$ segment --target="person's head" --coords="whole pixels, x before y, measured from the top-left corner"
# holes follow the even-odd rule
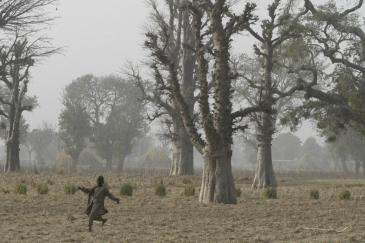
[[[104,182],[104,180],[103,176],[100,175],[97,179],[97,184],[98,186],[102,186]]]

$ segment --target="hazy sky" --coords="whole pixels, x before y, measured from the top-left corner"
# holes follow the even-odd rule
[[[144,56],[141,45],[145,39],[143,34],[142,27],[148,13],[144,0],[61,0],[57,6],[53,6],[48,10],[52,15],[60,17],[47,31],[49,37],[53,38],[52,44],[57,47],[66,47],[62,55],[54,55],[35,68],[31,72],[32,78],[29,87],[29,95],[37,95],[40,106],[32,112],[23,112],[24,116],[32,129],[45,122],[57,125],[60,111],[62,107],[60,100],[62,89],[73,80],[85,74],[91,73],[95,75],[117,74],[127,59],[134,61],[142,60]],[[315,134],[308,125],[296,134],[304,139]],[[233,48],[237,51],[241,51],[247,48],[252,48],[252,43],[236,43]],[[272,2],[267,0],[264,3]]]

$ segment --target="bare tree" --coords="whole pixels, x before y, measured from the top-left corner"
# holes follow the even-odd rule
[[[149,19],[149,24],[145,26],[146,32],[153,33],[161,38],[165,38],[166,33],[169,37],[166,43],[165,53],[177,64],[175,67],[181,86],[181,94],[187,105],[191,115],[193,117],[194,105],[198,99],[193,95],[196,88],[196,77],[195,73],[196,63],[196,56],[192,50],[183,46],[194,46],[194,41],[192,19],[188,12],[180,9],[181,0],[172,0],[164,1],[163,8],[159,9],[159,1],[151,0],[147,3],[152,10]],[[142,90],[143,94],[141,98],[150,102],[155,108],[155,113],[149,116],[150,121],[158,118],[170,125],[171,124],[170,128],[167,133],[162,136],[169,138],[172,143],[172,150],[173,156],[170,175],[183,175],[194,174],[193,161],[193,146],[188,137],[179,114],[179,110],[171,96],[171,92],[169,88],[162,79],[166,78],[156,68],[153,60],[148,60],[148,66],[157,74],[151,82],[147,85],[148,80],[142,80],[137,69],[130,64],[123,72],[132,77],[136,85]],[[149,85],[151,89],[147,90]]]
[[[30,76],[29,71],[32,66],[41,59],[57,52],[60,49],[51,48],[49,44],[49,39],[45,37],[37,37],[36,33],[40,31],[45,24],[50,24],[54,18],[48,17],[43,8],[56,2],[55,0],[9,0],[0,2],[0,27],[2,34],[0,49],[1,55],[0,62],[0,81],[8,92],[4,93],[0,96],[0,103],[8,108],[0,110],[0,115],[6,118],[7,122],[6,126],[7,132],[5,140],[7,153],[6,158],[5,171],[14,171],[20,169],[19,153],[20,137],[20,131],[19,127],[22,114],[23,111],[31,111],[34,105],[24,103],[27,91]]]

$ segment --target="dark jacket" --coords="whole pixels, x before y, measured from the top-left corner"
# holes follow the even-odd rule
[[[102,211],[101,209],[99,215],[103,215],[107,213],[108,211],[104,206],[104,201],[105,197],[109,197],[112,200],[119,200],[112,194],[111,194],[107,188],[102,186],[101,187],[97,186],[90,188],[85,188],[83,187],[80,189],[84,192],[89,194],[88,197],[88,205],[86,210],[85,211],[85,212],[88,216],[91,212],[94,207],[98,206],[102,206]]]

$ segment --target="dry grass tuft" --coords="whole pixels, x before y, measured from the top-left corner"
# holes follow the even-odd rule
[[[192,184],[192,183],[189,177],[187,176],[183,176],[182,179],[182,183],[185,184]]]
[[[350,192],[348,189],[344,189],[344,191],[343,189],[339,195],[339,198],[342,200],[349,200],[350,198],[351,193]]]
[[[66,195],[75,194],[76,190],[76,186],[73,184],[68,184],[64,186],[64,192]]]
[[[26,184],[25,186],[23,183],[17,183],[14,189],[14,193],[17,194],[26,194],[27,190]]]
[[[166,194],[166,187],[162,184],[157,184],[155,187],[155,195],[161,196],[165,196]]]
[[[319,190],[316,188],[312,188],[310,191],[310,198],[313,199],[319,199]]]
[[[123,183],[121,186],[120,191],[120,195],[132,196],[133,192],[133,187],[128,183]]]
[[[42,195],[47,194],[48,194],[48,188],[47,184],[38,184],[37,187],[37,193]]]
[[[276,199],[277,197],[277,189],[274,187],[268,187],[264,189],[264,194],[265,198],[272,199]]]
[[[195,194],[195,189],[194,185],[190,185],[184,189],[184,195],[189,197],[190,196],[194,196]]]
[[[242,192],[241,188],[236,188],[236,196],[239,197],[241,196]]]

